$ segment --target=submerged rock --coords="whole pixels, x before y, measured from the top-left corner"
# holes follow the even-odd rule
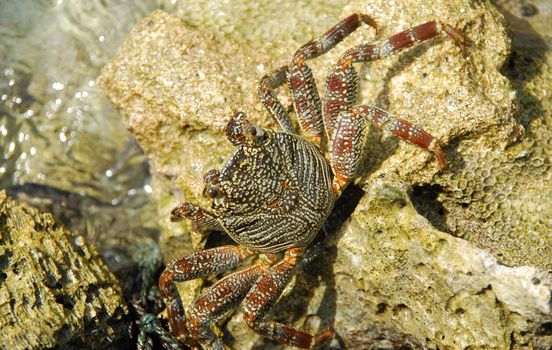
[[[452,24],[466,34],[470,42],[465,52],[444,36],[390,58],[358,66],[361,83],[359,103],[377,105],[428,130],[442,142],[450,166],[440,175],[431,154],[375,131],[367,137],[367,159],[359,173],[358,183],[366,193],[343,226],[331,230],[320,255],[296,276],[269,317],[315,331],[333,324],[338,337],[331,345],[366,349],[383,336],[390,344],[430,348],[507,348],[536,344],[540,326],[551,323],[551,280],[545,271],[552,260],[549,231],[531,231],[536,240],[509,238],[509,249],[502,249],[501,240],[483,238],[526,234],[520,230],[508,231],[506,225],[485,223],[485,217],[471,214],[478,206],[496,202],[495,215],[526,225],[543,222],[551,211],[538,212],[534,205],[528,217],[507,211],[490,197],[472,196],[466,205],[455,194],[469,188],[474,194],[487,178],[509,176],[518,184],[515,191],[495,180],[495,192],[513,207],[519,206],[516,196],[528,174],[523,171],[505,174],[518,163],[529,170],[536,164],[532,157],[510,157],[526,124],[522,117],[524,105],[519,105],[514,84],[500,72],[511,50],[503,16],[489,2],[465,1],[410,2],[358,1],[348,4],[342,12],[329,15],[341,18],[355,11],[371,14],[381,26],[380,38],[435,18]],[[205,9],[204,26],[195,22],[200,14],[185,22],[157,11],[136,26],[114,60],[103,71],[100,81],[114,105],[122,111],[125,122],[149,157],[156,172],[153,189],[159,201],[166,257],[171,259],[203,247],[206,238],[188,223],[168,224],[169,211],[182,197],[208,207],[208,202],[201,196],[203,173],[220,165],[232,148],[222,134],[229,116],[237,110],[245,111],[253,121],[271,128],[274,124],[256,97],[256,86],[263,75],[288,62],[294,51],[314,34],[294,32],[280,44],[285,50],[273,50],[280,42],[254,41],[249,35],[234,41],[238,34],[219,34],[208,30],[218,21],[229,20],[221,9],[221,17],[212,18]],[[347,47],[377,39],[373,30],[364,26],[329,53],[309,63],[321,88],[325,73]],[[276,345],[248,330],[238,313],[226,321],[227,339],[236,348],[270,348]],[[525,203],[542,203],[542,208],[549,208],[550,198],[539,197],[538,183],[526,187]],[[261,27],[275,14],[265,11],[262,4],[246,13]],[[185,304],[201,290],[201,281],[180,284]],[[277,39],[288,30],[284,21],[271,29]],[[220,235],[209,237],[209,246],[225,241]],[[547,164],[540,171],[547,184],[550,172]],[[282,88],[279,95],[286,106],[290,97]],[[313,22],[317,34],[328,29]],[[481,230],[482,223],[493,228],[493,232]],[[290,14],[290,21],[296,23],[298,14]]]
[[[93,246],[86,242],[82,236],[69,232],[58,224],[50,214],[42,214],[33,208],[19,205],[0,190],[0,310],[0,349],[39,349],[55,347],[66,348],[70,346],[90,348],[100,348],[108,346],[120,338],[126,330],[120,322],[127,310],[118,282],[102,260]]]

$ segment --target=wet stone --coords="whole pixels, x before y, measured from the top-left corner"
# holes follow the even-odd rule
[[[68,231],[57,223],[50,214],[44,214],[31,207],[20,205],[8,197],[4,191],[0,191],[0,310],[0,349],[40,349],[56,347],[104,348],[111,345],[124,336],[126,327],[121,321],[127,310],[118,282],[102,260],[94,247],[87,242],[80,236]]]

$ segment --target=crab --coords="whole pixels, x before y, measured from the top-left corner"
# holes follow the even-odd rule
[[[172,333],[180,342],[193,348],[224,349],[223,341],[212,331],[211,325],[221,319],[240,303],[244,321],[254,331],[279,343],[306,349],[314,347],[333,336],[333,329],[315,335],[266,318],[271,307],[279,298],[307,249],[331,211],[336,200],[354,177],[363,153],[364,139],[368,123],[433,153],[440,171],[446,168],[445,156],[439,144],[431,134],[405,120],[394,117],[384,110],[370,105],[355,105],[358,80],[353,63],[371,61],[386,57],[443,33],[450,37],[463,49],[466,40],[459,30],[441,21],[430,21],[395,34],[380,42],[360,45],[347,50],[327,75],[325,94],[321,102],[311,71],[305,62],[326,53],[364,23],[378,30],[376,23],[369,15],[355,13],[345,18],[320,36],[310,41],[297,50],[290,64],[282,67],[261,79],[258,90],[261,102],[281,126],[279,131],[265,129],[249,121],[244,113],[238,112],[230,118],[225,130],[227,139],[236,147],[220,170],[211,170],[205,174],[203,194],[212,200],[211,210],[207,210],[189,202],[183,202],[171,212],[171,221],[189,219],[206,229],[226,232],[237,244],[217,247],[193,253],[189,256],[169,262],[159,281],[160,290],[167,307],[168,321]],[[232,270],[251,255],[259,255],[255,262],[239,271],[229,274],[207,289],[185,311],[175,283],[206,277]],[[297,132],[289,115],[274,93],[284,82],[288,85],[301,134]]]

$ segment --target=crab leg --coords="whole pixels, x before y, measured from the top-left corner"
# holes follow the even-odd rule
[[[303,251],[299,248],[293,248],[286,251],[285,258],[281,261],[274,265],[259,278],[246,296],[242,305],[244,319],[249,327],[259,334],[274,340],[279,343],[307,349],[331,337],[333,333],[332,331],[326,331],[315,337],[303,331],[297,330],[290,326],[273,321],[262,320],[277,300],[286,286],[293,274],[293,270],[297,264],[299,256]]]
[[[466,41],[462,34],[451,26],[441,22],[431,21],[395,34],[384,40],[378,43],[372,44],[365,44],[354,47],[346,51],[338,62],[329,73],[326,79],[326,88],[324,98],[324,105],[323,109],[324,121],[327,136],[331,138],[333,134],[338,114],[350,108],[355,102],[357,96],[358,76],[351,63],[373,61],[385,57],[390,56],[417,43],[433,38],[443,32],[453,39],[462,49],[465,47]]]
[[[186,218],[191,220],[195,222],[200,226],[206,229],[210,230],[221,231],[225,231],[222,227],[211,213],[204,209],[189,202],[183,202],[178,206],[171,211],[170,220],[174,222],[179,221]]]
[[[437,160],[440,171],[444,170],[446,163],[445,157],[434,137],[429,133],[406,120],[395,118],[386,111],[372,106],[358,105],[339,114],[334,132],[330,142],[330,162],[335,175],[333,186],[334,192],[340,194],[347,184],[352,180],[362,156],[362,150],[367,122],[404,140],[412,143],[422,148],[433,152]]]
[[[377,30],[377,25],[374,19],[367,15],[363,14],[355,13],[342,20],[320,36],[310,41],[297,50],[294,56],[294,60],[303,61],[317,57],[327,52],[334,47],[359,27],[363,23],[367,24]]]
[[[445,158],[433,136],[422,129],[405,120],[395,118],[385,111],[375,107],[365,106],[353,106],[357,93],[358,76],[352,64],[356,62],[366,62],[389,56],[422,41],[430,39],[443,32],[453,39],[461,48],[465,47],[466,40],[461,33],[446,23],[431,21],[398,33],[376,44],[365,44],[354,47],[345,52],[326,79],[326,90],[324,98],[324,121],[327,135],[330,139],[331,156],[330,160],[335,176],[333,189],[338,195],[351,180],[355,172],[362,153],[365,126],[368,122],[420,147],[434,152],[441,171],[445,166]]]
[[[258,90],[259,95],[261,102],[278,122],[283,132],[296,133],[292,122],[288,114],[281,103],[277,98],[274,92],[274,90],[286,82],[286,78],[288,71],[288,66],[283,66],[271,73],[271,75],[266,75],[261,79]]]
[[[346,51],[343,55],[338,64],[345,65],[357,62],[364,62],[390,56],[400,51],[413,45],[432,38],[444,32],[447,35],[452,39],[464,50],[466,41],[462,33],[446,23],[435,21],[430,21],[397,33],[378,43],[374,44],[365,44],[354,47]]]
[[[270,265],[274,262],[274,258],[270,256],[250,267],[241,271],[229,275],[221,280],[211,287],[191,304],[187,319],[190,334],[194,339],[198,340],[203,347],[207,349],[216,349],[225,350],[223,342],[216,336],[210,328],[212,324],[220,319],[229,311],[241,301],[243,297],[250,289],[253,284]]]
[[[247,256],[253,254],[250,250],[241,246],[223,246],[194,253],[186,257],[168,262],[166,268],[161,275],[159,281],[159,287],[163,300],[167,306],[168,318],[172,334],[183,343],[189,343],[184,308],[176,286],[174,282],[180,282],[208,276],[214,274],[229,270],[237,266]]]
[[[297,117],[307,140],[321,146],[324,127],[321,112],[322,111],[320,99],[316,85],[310,69],[305,63],[305,61],[319,56],[328,51],[357,29],[363,22],[375,28],[377,27],[375,22],[371,17],[361,14],[353,14],[343,20],[320,36],[310,41],[297,50],[289,68],[288,83]]]
[[[322,141],[323,127],[320,98],[310,69],[304,61],[320,56],[335,46],[364,23],[376,28],[376,23],[371,17],[361,14],[353,14],[343,20],[320,36],[310,41],[297,50],[291,64],[283,67],[264,77],[259,86],[259,94],[261,101],[274,118],[278,121],[284,132],[295,132],[289,116],[274,94],[274,90],[282,84],[287,76],[288,86],[291,92],[294,107],[301,127],[307,140],[311,141],[320,146]]]

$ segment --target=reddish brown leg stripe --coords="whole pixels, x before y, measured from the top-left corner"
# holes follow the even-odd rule
[[[336,194],[340,195],[345,186],[351,181],[354,176],[361,158],[363,154],[362,149],[364,145],[364,137],[366,130],[366,120],[355,112],[345,111],[338,116],[337,124],[331,138],[330,145],[330,163],[335,176],[333,185],[333,189]]]
[[[224,246],[203,251],[197,252],[187,257],[169,262],[166,268],[161,275],[159,282],[159,287],[161,295],[167,307],[169,324],[172,334],[180,341],[187,344],[194,343],[188,336],[188,332],[185,319],[185,311],[174,281],[184,281],[202,277],[228,270],[238,265],[250,252],[242,247],[228,246]]]
[[[446,162],[445,157],[441,150],[439,145],[432,135],[423,129],[404,119],[396,119],[387,112],[378,108],[369,106],[361,106],[355,106],[352,110],[353,113],[357,113],[378,127],[383,129],[404,140],[412,143],[426,150],[433,152],[437,160],[439,169],[442,171],[446,168]]]
[[[323,34],[304,45],[296,51],[294,58],[289,68],[288,84],[292,97],[295,110],[306,139],[320,146],[324,127],[321,112],[321,104],[320,99],[316,85],[310,69],[305,63],[305,61],[319,56],[328,51],[340,42],[359,27],[361,23],[366,23],[371,26],[376,27],[375,21],[370,17],[362,14],[353,14],[343,20]]]
[[[211,287],[203,294],[196,299],[190,307],[190,310],[187,318],[188,322],[190,335],[196,339],[207,349],[224,349],[222,342],[210,329],[211,324],[219,320],[241,301],[242,297],[249,291],[251,287],[261,274],[268,267],[260,264],[256,264],[248,268],[230,275],[224,278]]]
[[[292,327],[273,321],[263,321],[264,317],[281,294],[292,275],[293,270],[297,263],[297,256],[302,251],[298,249],[291,249],[286,252],[286,257],[280,262],[272,267],[259,278],[251,290],[246,296],[242,305],[245,320],[249,327],[258,333],[264,336],[272,339],[280,343],[307,349],[311,347],[313,336],[305,332],[297,330]]]
[[[208,276],[232,269],[238,265],[251,252],[240,246],[222,246],[202,251],[196,252],[186,257],[168,262],[166,270],[174,274],[174,281],[179,282]]]
[[[326,89],[324,99],[323,113],[324,119],[324,124],[328,140],[332,137],[337,119],[338,114],[343,111],[347,110],[352,107],[357,97],[358,81],[358,77],[355,70],[352,65],[344,67],[337,64],[326,77]]]
[[[444,155],[434,137],[422,129],[405,120],[392,118],[387,112],[377,108],[366,106],[359,106],[351,107],[356,96],[356,90],[351,88],[348,83],[356,79],[356,73],[351,63],[372,61],[384,57],[389,56],[416,43],[433,38],[443,32],[453,39],[457,44],[464,48],[466,40],[460,31],[443,22],[430,21],[393,35],[379,43],[359,45],[350,49],[345,52],[326,80],[326,92],[324,100],[324,121],[327,133],[330,138],[330,162],[335,175],[333,186],[334,192],[339,195],[353,177],[362,154],[361,150],[366,120],[402,139],[413,143],[422,148],[432,151],[437,159],[440,170],[444,170],[446,163]]]
[[[175,285],[172,281],[174,276],[172,272],[166,270],[160,275],[159,286],[162,298],[167,308],[168,319],[171,332],[175,338],[176,338],[181,342],[190,345],[187,341],[187,336],[188,332],[185,320],[185,312],[179,294]]]
[[[404,31],[413,34],[408,34],[413,40],[411,41],[421,41],[426,40],[432,38],[440,33],[440,31],[435,21],[430,21],[414,27],[409,30]]]
[[[323,129],[323,124],[321,112],[321,102],[315,82],[310,69],[306,64],[300,65],[293,63],[290,68],[288,80],[288,84],[291,94],[295,111],[299,120],[300,125],[307,139],[312,140],[321,140]]]
[[[296,133],[290,118],[281,103],[277,98],[274,92],[274,90],[286,82],[288,70],[288,66],[284,66],[264,77],[263,77],[259,85],[258,93],[262,103],[276,120],[284,132],[292,133]]]
[[[370,106],[359,105],[352,108],[351,112],[360,116],[377,127],[389,132],[402,139],[410,142],[422,148],[426,149],[430,146],[434,139],[433,136],[421,128],[404,119],[395,118],[386,111],[376,107]]]
[[[414,44],[430,39],[438,35],[443,31],[457,43],[461,48],[465,48],[465,37],[457,30],[448,24],[434,21],[430,21],[395,34],[377,44],[364,44],[350,49],[345,52],[339,61],[339,65],[345,65],[357,62],[363,62],[372,61],[380,58],[389,56],[406,48],[410,47]]]
[[[338,23],[323,34],[307,43],[297,50],[294,56],[295,59],[299,59],[308,60],[320,56],[328,51],[357,29],[363,22],[377,29],[377,25],[374,19],[367,15],[357,13],[349,16]]]
[[[395,118],[385,111],[376,107],[359,105],[350,109],[350,111],[340,113],[338,117],[338,121],[330,142],[331,152],[330,162],[335,175],[336,175],[333,186],[335,193],[340,194],[344,187],[351,181],[356,171],[362,155],[362,148],[364,144],[364,138],[367,122],[371,123],[375,126],[384,130],[406,141],[408,141],[422,148],[433,152],[437,160],[440,170],[444,170],[446,164],[444,155],[434,137],[424,130],[406,120]]]
[[[223,231],[223,229],[213,215],[209,212],[189,202],[182,202],[179,206],[175,208],[171,211],[170,220],[174,222],[179,221],[183,219],[189,219],[195,222],[200,226],[206,229],[211,230]]]

